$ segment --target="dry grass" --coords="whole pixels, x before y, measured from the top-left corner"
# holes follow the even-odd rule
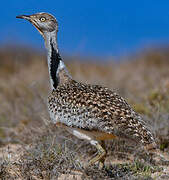
[[[122,140],[108,141],[106,146],[108,153],[108,157],[106,160],[106,166],[100,171],[97,166],[89,167],[84,167],[85,162],[95,152],[95,148],[91,147],[87,142],[79,140],[66,132],[55,127],[50,122],[46,106],[46,98],[49,90],[47,64],[44,56],[35,52],[23,49],[22,51],[1,49],[0,52],[0,116],[0,179],[7,179],[72,179],[151,179],[157,177],[166,178],[169,174],[166,165],[161,166],[154,161],[152,156],[146,154],[143,150],[138,151],[136,144]],[[162,154],[166,157],[169,157],[168,151],[169,151],[169,88],[169,57],[167,51],[151,51],[134,58],[130,61],[126,61],[119,63],[111,62],[99,63],[88,61],[71,60],[66,57],[66,63],[68,68],[74,79],[87,83],[100,84],[116,90],[121,96],[125,97],[135,110],[141,114],[145,120],[150,124],[155,135]],[[69,176],[64,176],[64,174],[69,174]]]

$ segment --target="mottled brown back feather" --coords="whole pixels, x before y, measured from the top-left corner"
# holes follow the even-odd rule
[[[109,133],[121,137],[127,137],[135,140],[145,145],[154,143],[154,139],[148,127],[138,114],[134,111],[126,101],[116,93],[112,91],[107,88],[96,85],[90,85],[79,83],[73,80],[69,80],[66,84],[61,84],[57,89],[52,92],[48,99],[49,110],[52,118],[54,122],[59,121],[63,123],[68,126],[82,128],[80,129],[92,130]]]

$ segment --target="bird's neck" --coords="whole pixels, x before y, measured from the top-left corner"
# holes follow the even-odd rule
[[[45,34],[44,33],[45,45],[48,53],[47,57],[48,63],[49,74],[50,78],[51,89],[53,90],[57,88],[58,86],[59,85],[67,82],[71,78],[62,60],[58,50],[57,43],[57,32],[55,31],[51,32],[49,32]]]

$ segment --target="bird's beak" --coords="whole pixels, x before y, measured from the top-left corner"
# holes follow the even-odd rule
[[[33,15],[18,15],[20,16],[16,16],[16,18],[24,19],[29,21],[32,25],[33,23],[33,27],[34,25],[35,27],[44,38],[44,35],[40,28],[36,22]]]
[[[30,21],[31,19],[32,18],[28,15],[18,15],[20,16],[16,16],[16,18],[24,19]]]

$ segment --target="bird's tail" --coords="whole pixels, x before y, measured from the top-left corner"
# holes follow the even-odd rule
[[[125,126],[123,126],[123,133],[130,135],[130,137],[138,143],[141,143],[144,147],[144,149],[149,150],[158,148],[157,147],[153,134],[146,123],[142,120],[140,116],[136,116],[135,118],[132,118],[127,121],[126,122]]]
[[[157,145],[155,141],[155,139],[152,132],[151,131],[145,122],[144,123],[140,117],[140,122],[142,123],[138,126],[141,128],[138,128],[138,134],[140,134],[141,142],[143,145],[145,150],[149,151],[155,149],[157,149]]]

